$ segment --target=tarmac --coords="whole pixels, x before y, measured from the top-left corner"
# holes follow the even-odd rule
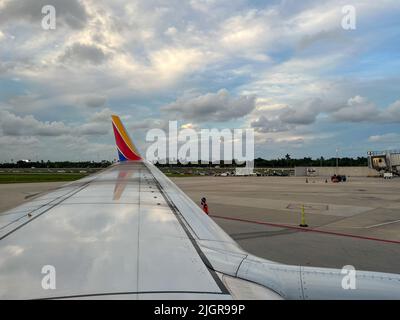
[[[29,200],[29,198],[34,196],[40,193],[47,192],[55,189],[69,182],[41,182],[39,183],[18,183],[0,184],[0,214],[5,211],[13,208],[24,202]]]
[[[309,184],[301,177],[179,177],[172,179],[182,190],[198,204],[203,196],[207,198],[211,217],[244,249],[250,253],[271,260],[288,264],[340,268],[346,265],[351,265],[360,270],[400,273],[400,179],[386,180],[379,178],[349,178],[348,182],[336,184],[329,182],[325,183],[325,178],[308,178]],[[53,190],[66,182],[43,183],[0,184],[0,213],[14,207],[39,193]],[[304,206],[307,228],[299,228],[302,206]]]
[[[360,270],[400,273],[400,179],[385,180],[381,178],[350,178],[346,183],[332,183],[321,177],[308,178],[309,184],[304,177],[179,177],[172,180],[199,205],[201,197],[206,196],[211,217],[245,250],[258,256],[271,260],[289,264],[323,267],[341,268],[346,265],[351,265]],[[304,206],[307,228],[300,228],[302,205]]]

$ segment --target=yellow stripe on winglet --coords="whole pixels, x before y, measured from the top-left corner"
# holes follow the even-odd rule
[[[112,115],[112,120],[125,142],[128,146],[136,155],[140,156],[140,155],[135,146],[131,140],[124,127],[118,115]]]

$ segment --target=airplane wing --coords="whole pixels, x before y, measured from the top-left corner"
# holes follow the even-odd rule
[[[167,177],[152,164],[142,159],[118,117],[114,115],[112,121],[120,162],[98,173],[65,185],[49,193],[39,196],[24,204],[0,215],[0,299],[400,299],[400,275],[358,271],[356,275],[356,289],[345,290],[342,285],[344,276],[340,270],[286,265],[255,257],[242,250],[230,237]]]

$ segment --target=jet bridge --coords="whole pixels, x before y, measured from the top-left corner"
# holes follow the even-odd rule
[[[368,151],[368,163],[369,167],[374,169],[383,173],[389,172],[400,176],[400,150],[387,150],[385,151]]]

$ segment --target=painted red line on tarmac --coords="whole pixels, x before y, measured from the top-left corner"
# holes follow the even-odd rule
[[[257,221],[238,218],[220,216],[216,215],[210,215],[210,217],[228,220],[238,221],[243,222],[257,224],[283,228],[293,229],[304,232],[313,232],[332,235],[348,237],[366,240],[378,241],[382,242],[400,244],[400,241],[383,239],[370,237],[361,236],[357,235],[342,233],[327,231],[306,228],[288,225]]]

